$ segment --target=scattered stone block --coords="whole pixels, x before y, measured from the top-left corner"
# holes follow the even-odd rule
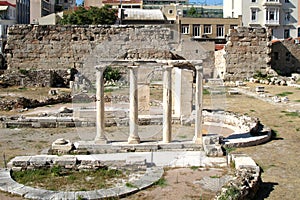
[[[65,155],[63,156],[58,156],[58,157],[54,159],[53,163],[55,164],[53,165],[64,166],[62,167],[69,166],[73,166],[73,167],[75,166],[77,162],[77,158],[74,156],[69,155]]]
[[[64,138],[60,138],[58,139],[52,143],[52,149],[53,153],[62,153],[62,154],[70,152],[73,148],[74,144],[69,141],[71,140],[65,140]]]

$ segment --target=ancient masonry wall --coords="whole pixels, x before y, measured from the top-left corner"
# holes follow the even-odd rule
[[[187,44],[194,46],[193,51],[198,52],[191,55],[188,52],[188,58],[183,42],[178,40],[178,34],[172,25],[164,26],[155,25],[133,26],[60,26],[16,25],[9,28],[7,43],[5,47],[5,56],[7,64],[6,76],[12,72],[43,70],[47,74],[49,70],[64,70],[76,68],[79,72],[92,81],[95,79],[95,71],[94,66],[98,64],[100,60],[129,60],[142,59],[147,60],[164,59],[203,59],[204,72],[208,74],[212,74],[214,60],[212,56],[213,49],[210,45],[192,41],[188,43],[194,43],[197,45]],[[52,81],[45,78],[43,86]],[[20,78],[14,82],[21,83]],[[34,85],[40,84],[37,82],[31,84]],[[61,74],[63,78],[67,76]],[[27,81],[24,78],[23,83]],[[63,82],[68,82],[68,79]]]
[[[287,76],[291,76],[292,73],[300,73],[300,60],[299,62],[300,56],[300,47],[299,40],[291,40],[287,40],[277,41],[273,43],[272,48],[272,61],[271,63],[272,67],[278,74]]]
[[[17,25],[9,28],[8,35],[8,39],[5,50],[7,65],[8,70],[33,70],[66,69],[75,68],[79,71],[87,76],[95,76],[94,66],[98,64],[99,60],[132,59],[171,59],[173,56],[169,49],[173,49],[172,44],[176,43],[174,39],[174,35],[169,27],[157,26],[141,26],[137,27],[131,26],[51,26],[23,25]]]
[[[242,80],[252,77],[257,71],[264,73],[267,68],[271,67],[271,45],[272,47],[271,38],[271,34],[263,28],[257,28],[253,29],[244,27],[239,27],[239,28],[231,30],[228,36],[228,40],[225,48],[226,70],[225,74],[224,79],[229,81]]]

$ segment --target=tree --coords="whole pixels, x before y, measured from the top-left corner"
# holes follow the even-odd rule
[[[114,9],[112,9],[107,5],[104,6],[100,8],[96,7],[92,7],[89,9],[85,9],[84,7],[80,7],[75,11],[69,14],[64,14],[62,20],[61,18],[60,24],[69,25],[87,25],[94,24],[92,25],[103,24],[114,24],[117,18],[116,12],[118,12]]]
[[[200,15],[198,13],[196,8],[195,7],[191,7],[187,12],[187,16],[190,17],[200,17]]]

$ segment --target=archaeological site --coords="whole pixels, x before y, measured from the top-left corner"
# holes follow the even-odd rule
[[[128,199],[214,199],[297,199],[294,190],[300,178],[291,174],[297,169],[299,153],[296,148],[299,141],[300,121],[300,47],[292,40],[272,41],[269,29],[240,27],[230,30],[221,49],[217,49],[213,41],[197,41],[182,35],[172,24],[162,25],[75,25],[71,26],[55,25],[17,25],[9,27],[0,73],[0,146],[2,154],[0,174],[0,199]],[[101,183],[99,173],[102,169],[106,175]],[[113,169],[114,177],[107,175]],[[79,179],[75,173],[84,173]],[[35,179],[36,174],[45,175]],[[290,147],[295,149],[290,155]],[[45,171],[51,171],[46,177]],[[287,194],[284,198],[280,194]]]

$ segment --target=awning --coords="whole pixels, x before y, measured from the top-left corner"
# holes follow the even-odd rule
[[[4,11],[8,9],[8,6],[0,6],[0,11]]]

